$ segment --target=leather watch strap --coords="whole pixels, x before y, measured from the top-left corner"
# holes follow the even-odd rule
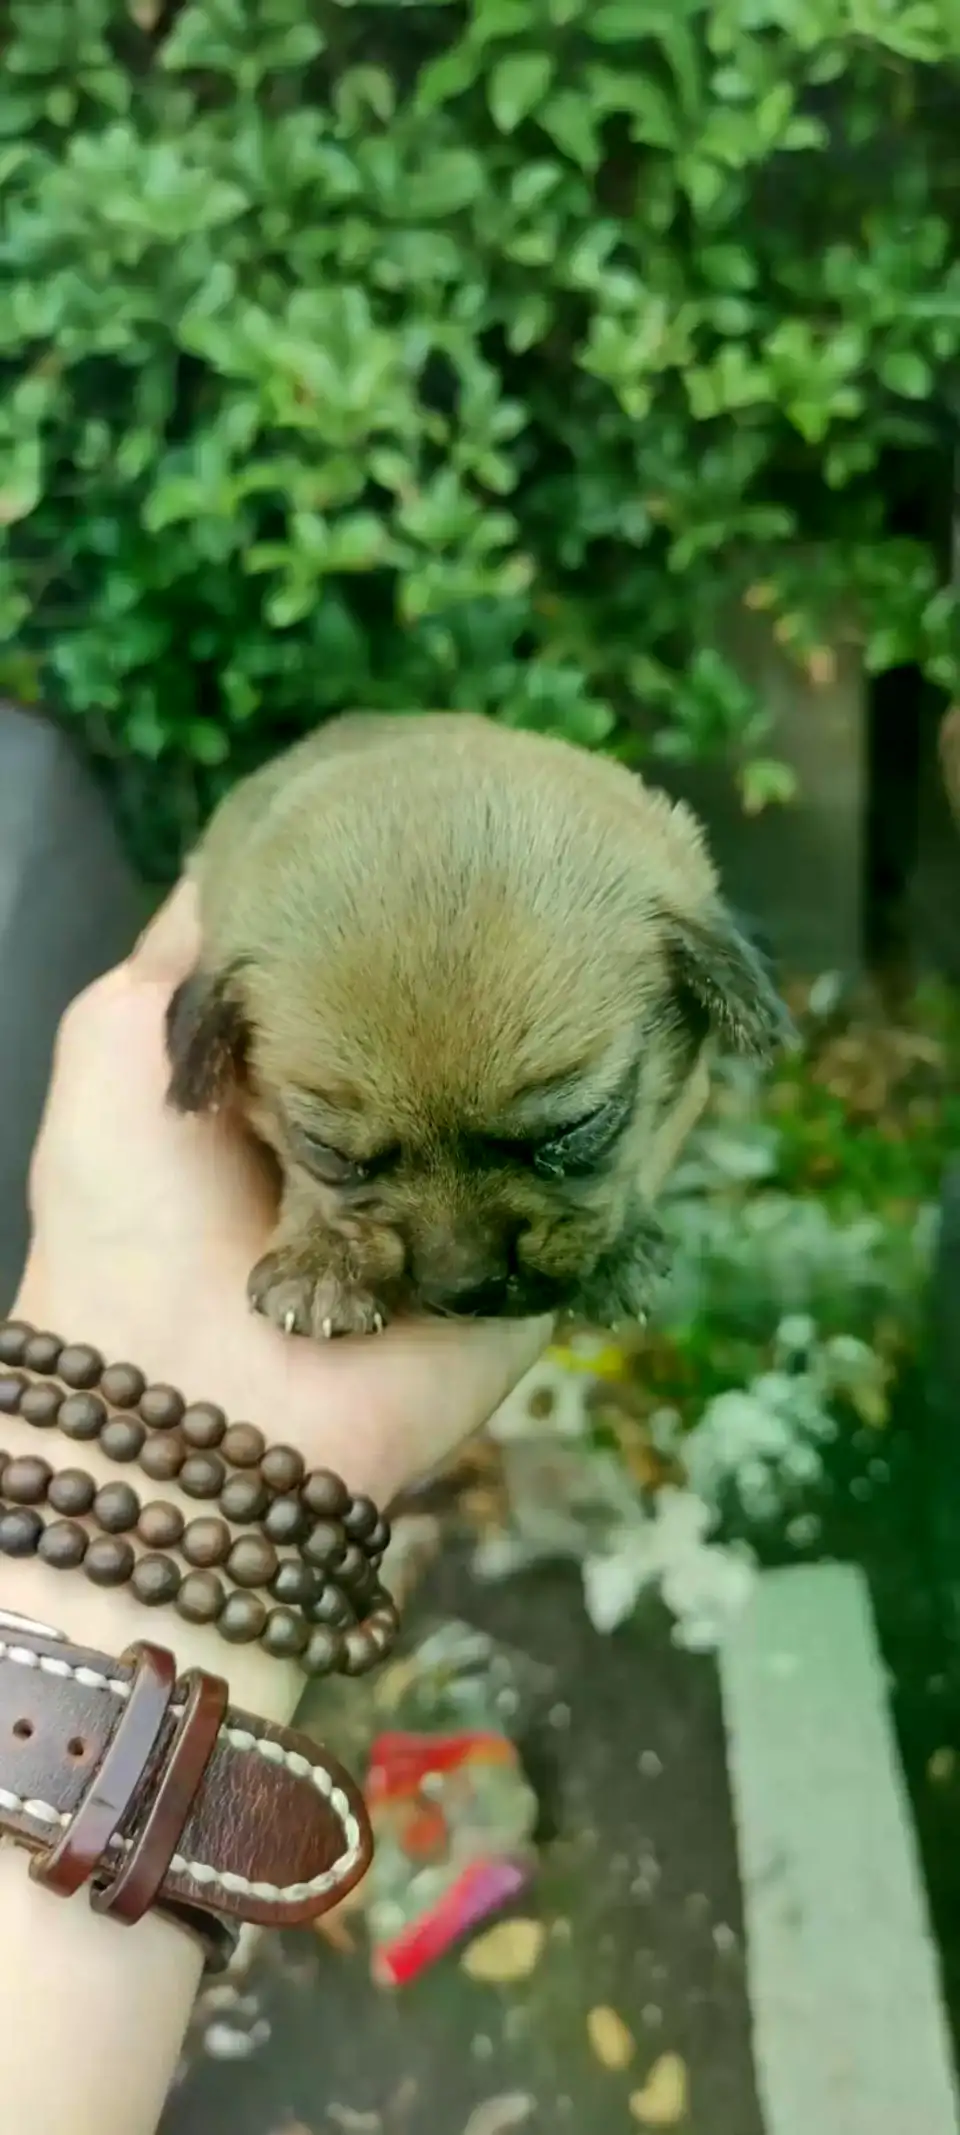
[[[0,1832],[31,1850],[34,1877],[62,1896],[88,1884],[94,1907],[129,1925],[157,1906],[203,1932],[205,1921],[278,1927],[306,1923],[340,1900],[361,1879],[373,1847],[363,1797],[352,1779],[309,1738],[229,1707],[225,1683],[199,1670],[178,1679],[171,1654],[145,1641],[132,1646],[119,1660],[75,1646],[51,1629],[0,1611]]]

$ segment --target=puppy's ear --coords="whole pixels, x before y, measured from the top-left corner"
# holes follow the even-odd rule
[[[214,977],[197,970],[174,991],[166,1014],[166,1043],[172,1071],[167,1094],[172,1107],[183,1113],[215,1112],[243,1072],[248,1034],[242,1007],[237,994],[234,971]]]
[[[670,915],[669,928],[670,955],[677,983],[703,1038],[711,1030],[722,1046],[759,1061],[768,1062],[783,1047],[791,1043],[795,1035],[792,1020],[774,985],[768,962],[737,924],[726,906],[718,900],[700,917]]]

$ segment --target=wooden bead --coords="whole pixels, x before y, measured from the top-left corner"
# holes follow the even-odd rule
[[[139,1403],[140,1414],[144,1421],[151,1429],[166,1430],[176,1428],[182,1419],[185,1404],[179,1392],[171,1386],[160,1384],[147,1387],[140,1396]]]
[[[85,1471],[75,1468],[62,1470],[52,1476],[48,1491],[48,1503],[55,1512],[75,1520],[88,1514],[93,1504],[96,1488],[94,1478]]]
[[[260,1596],[249,1592],[233,1592],[227,1598],[218,1625],[221,1636],[230,1643],[241,1644],[253,1642],[259,1638],[265,1626],[267,1615],[266,1607]]]
[[[338,1629],[343,1629],[355,1622],[355,1614],[346,1597],[333,1583],[326,1586],[314,1602],[306,1604],[306,1613],[310,1622],[319,1625],[325,1625]]]
[[[84,1564],[85,1575],[97,1586],[111,1588],[123,1585],[130,1579],[135,1561],[133,1548],[129,1542],[117,1535],[107,1534],[93,1538],[89,1543]]]
[[[224,1520],[210,1516],[190,1521],[183,1534],[181,1546],[183,1555],[191,1566],[202,1569],[219,1566],[226,1562],[231,1546],[231,1531]]]
[[[123,1534],[136,1527],[140,1513],[140,1502],[136,1491],[125,1482],[108,1483],[97,1490],[93,1504],[93,1515],[97,1522],[109,1534]]]
[[[284,1494],[296,1491],[304,1477],[305,1463],[302,1455],[295,1448],[284,1445],[277,1445],[267,1449],[260,1464],[261,1475],[270,1488]]]
[[[26,1343],[23,1355],[23,1361],[28,1370],[44,1374],[50,1374],[57,1370],[63,1344],[58,1336],[46,1332],[34,1332]]]
[[[19,1412],[32,1426],[51,1427],[57,1423],[60,1410],[64,1403],[62,1389],[54,1383],[40,1383],[29,1385],[24,1389],[19,1406]]]
[[[97,1440],[106,1419],[106,1406],[99,1396],[90,1392],[77,1392],[61,1401],[58,1420],[60,1429],[69,1437],[80,1442]]]
[[[302,1499],[310,1512],[325,1520],[340,1520],[351,1502],[344,1483],[333,1472],[323,1469],[318,1469],[311,1472],[304,1481],[301,1492]]]
[[[316,1599],[319,1589],[319,1575],[298,1558],[289,1557],[282,1560],[269,1584],[270,1595],[278,1602],[304,1608]]]
[[[257,1466],[263,1457],[266,1443],[262,1432],[256,1427],[248,1423],[238,1423],[228,1426],[222,1441],[222,1450],[224,1457],[232,1467],[246,1468]]]
[[[158,1482],[172,1481],[178,1476],[184,1464],[185,1456],[184,1449],[178,1437],[158,1435],[145,1442],[141,1453],[139,1464],[143,1472],[152,1480]]]
[[[204,1500],[218,1498],[224,1485],[226,1472],[223,1460],[216,1452],[195,1452],[188,1455],[184,1461],[179,1476],[180,1488],[192,1498]]]
[[[148,1552],[141,1556],[135,1563],[131,1577],[131,1587],[138,1599],[146,1606],[158,1606],[175,1602],[183,1579],[180,1568],[173,1559],[160,1553]]]
[[[225,1600],[224,1586],[214,1571],[192,1571],[182,1581],[176,1603],[178,1614],[186,1621],[199,1624],[216,1622],[222,1611]]]
[[[262,1636],[261,1642],[265,1650],[274,1657],[281,1659],[290,1659],[299,1657],[307,1646],[311,1633],[303,1618],[290,1608],[281,1607],[270,1610]]]
[[[378,1642],[370,1636],[367,1625],[359,1625],[347,1630],[344,1635],[344,1655],[341,1665],[344,1673],[351,1677],[365,1673],[379,1658]]]
[[[95,1348],[80,1344],[68,1344],[61,1350],[57,1373],[64,1383],[74,1389],[88,1390],[99,1385],[103,1368],[103,1359]]]
[[[230,1550],[226,1568],[231,1579],[240,1587],[258,1588],[267,1586],[276,1573],[278,1565],[277,1553],[268,1538],[251,1534],[238,1539]]]
[[[83,1565],[88,1547],[87,1531],[77,1522],[66,1518],[49,1523],[40,1537],[38,1547],[38,1557],[53,1568],[63,1570],[74,1570]]]
[[[102,1393],[111,1406],[118,1409],[127,1409],[135,1406],[143,1394],[146,1382],[143,1373],[134,1365],[121,1362],[107,1367],[102,1373],[100,1383]]]
[[[341,1559],[336,1568],[338,1581],[352,1594],[367,1589],[375,1576],[372,1572],[366,1554],[357,1543],[349,1543],[346,1548]]]
[[[302,1541],[311,1530],[312,1523],[310,1514],[296,1495],[276,1497],[263,1516],[263,1529],[271,1540],[281,1545],[288,1545]]]
[[[3,1495],[18,1505],[38,1505],[44,1503],[53,1471],[46,1461],[36,1456],[25,1455],[9,1460],[4,1466],[2,1480]]]
[[[338,1522],[330,1520],[318,1520],[312,1531],[301,1544],[301,1553],[306,1561],[321,1570],[333,1570],[341,1563],[346,1552],[346,1546],[343,1528]]]
[[[105,1455],[115,1463],[130,1463],[138,1459],[146,1441],[146,1426],[135,1416],[125,1415],[110,1418],[104,1425],[100,1437],[100,1444]]]
[[[218,1446],[223,1438],[226,1428],[226,1419],[222,1410],[213,1404],[196,1402],[185,1409],[181,1424],[181,1428],[184,1439],[189,1446],[198,1450],[209,1450]]]
[[[379,1523],[379,1513],[377,1507],[369,1497],[356,1496],[343,1517],[343,1523],[348,1539],[359,1544],[368,1541]]]
[[[26,1323],[9,1321],[0,1326],[0,1363],[7,1365],[14,1365],[22,1363],[27,1343],[33,1331]]]
[[[0,1553],[12,1557],[29,1557],[36,1553],[44,1525],[41,1515],[32,1507],[23,1507],[0,1514]]]
[[[391,1533],[370,1497],[350,1493],[341,1479],[326,1468],[306,1473],[303,1455],[291,1444],[267,1445],[262,1430],[250,1423],[228,1423],[223,1410],[213,1402],[186,1403],[177,1388],[163,1384],[148,1385],[138,1367],[123,1363],[105,1367],[97,1350],[18,1323],[0,1324],[0,1413],[20,1414],[37,1427],[56,1425],[78,1442],[100,1440],[105,1457],[122,1465],[139,1461],[143,1474],[159,1484],[178,1482],[188,1497],[210,1501],[210,1510],[191,1520],[160,1496],[145,1504],[126,1481],[100,1485],[80,1467],[55,1472],[37,1456],[0,1454],[0,1553],[27,1556],[36,1553],[54,1569],[82,1568],[92,1583],[110,1588],[128,1584],[147,1607],[173,1603],[184,1622],[218,1625],[226,1643],[258,1643],[273,1658],[299,1660],[308,1675],[360,1674],[393,1645],[399,1619],[376,1574]],[[145,1552],[139,1559],[128,1536],[134,1528]],[[37,1508],[46,1503],[58,1517],[45,1521]],[[90,1535],[84,1523],[91,1519],[104,1531]],[[49,1382],[26,1381],[26,1370]],[[180,1549],[187,1572],[170,1552]]]
[[[317,1627],[311,1633],[303,1658],[304,1672],[313,1677],[323,1677],[333,1672],[341,1665],[344,1654],[344,1643],[342,1633],[327,1627]]]
[[[390,1651],[394,1643],[396,1634],[396,1622],[388,1610],[379,1610],[368,1618],[364,1627],[368,1637],[375,1646],[377,1657],[381,1657]]]
[[[141,1507],[137,1528],[139,1536],[150,1550],[164,1550],[178,1547],[185,1530],[185,1518],[180,1508],[164,1500],[155,1500]]]
[[[268,1492],[258,1474],[239,1473],[228,1478],[220,1494],[220,1508],[225,1518],[237,1525],[244,1525],[262,1519],[267,1512],[269,1501]]]

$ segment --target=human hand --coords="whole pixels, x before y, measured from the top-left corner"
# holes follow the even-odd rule
[[[250,1310],[246,1296],[247,1272],[264,1250],[274,1221],[273,1185],[254,1148],[228,1120],[182,1118],[166,1105],[165,1011],[170,994],[195,961],[198,929],[193,888],[185,883],[174,893],[129,959],[89,988],[68,1010],[59,1035],[52,1084],[31,1171],[33,1239],[15,1313],[65,1338],[95,1343],[108,1360],[125,1358],[194,1399],[216,1400],[232,1419],[255,1420],[271,1440],[292,1441],[314,1465],[328,1465],[381,1502],[436,1463],[486,1419],[534,1359],[549,1333],[548,1323],[399,1322],[379,1336],[321,1346],[282,1334]]]
[[[251,1144],[225,1121],[183,1119],[167,1107],[164,1020],[169,996],[194,963],[198,938],[193,892],[179,889],[129,960],[81,995],[65,1016],[31,1175],[33,1238],[14,1313],[35,1326],[97,1348],[109,1362],[127,1360],[193,1399],[217,1402],[233,1420],[254,1420],[270,1441],[295,1443],[311,1466],[328,1466],[382,1504],[483,1422],[534,1358],[550,1329],[544,1325],[408,1323],[377,1336],[322,1346],[281,1334],[247,1307],[245,1277],[266,1244],[274,1220],[272,1182]],[[158,2120],[199,1976],[200,1948],[169,1920],[153,1913],[126,1934],[87,1906],[65,1905],[32,1882],[13,1848],[0,1850],[0,1994],[5,2012],[2,2090],[14,2124],[65,2125],[64,2064],[69,2070],[69,2120],[78,2135],[111,2129],[141,2135]],[[303,1683],[296,1665],[272,1659],[258,1644],[226,1645],[214,1626],[184,1621],[166,1606],[146,1612],[129,1587],[104,1588],[33,1557],[0,1564],[0,1604],[56,1626],[78,1642],[113,1655],[146,1636],[172,1647],[180,1666],[228,1676],[232,1706],[284,1723],[291,1718]],[[3,1415],[4,1451],[37,1453],[39,1435],[19,1415]],[[82,1463],[102,1481],[121,1475],[96,1442],[82,1445]],[[198,1507],[183,1497],[180,1508],[191,1518]]]
[[[255,1421],[270,1442],[293,1443],[311,1466],[328,1467],[380,1504],[436,1464],[487,1418],[534,1359],[549,1334],[549,1323],[399,1322],[379,1335],[321,1345],[283,1334],[249,1309],[247,1273],[263,1251],[274,1223],[275,1182],[249,1139],[224,1118],[183,1118],[168,1108],[164,1021],[170,993],[193,965],[198,942],[194,892],[181,886],[128,960],[95,983],[67,1011],[58,1038],[53,1076],[31,1173],[32,1241],[14,1315],[63,1339],[93,1344],[109,1362],[128,1361],[192,1399],[216,1402],[232,1421]],[[65,1628],[110,1652],[145,1634],[144,1613],[129,1589],[103,1590],[30,1559],[0,1578],[0,1602]],[[150,1612],[150,1631],[174,1644],[182,1664],[229,1671],[235,1702],[279,1719],[293,1709],[300,1684],[296,1670],[249,1645],[227,1649],[211,1628],[184,1623],[163,1608]],[[9,1453],[37,1452],[37,1432],[13,1416],[4,1418],[4,1446]],[[95,1443],[83,1447],[84,1462],[102,1482],[118,1476]],[[171,1485],[163,1491],[190,1516],[197,1509]]]

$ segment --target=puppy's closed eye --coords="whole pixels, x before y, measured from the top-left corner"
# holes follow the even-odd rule
[[[494,1155],[500,1154],[531,1169],[541,1178],[559,1180],[594,1177],[612,1152],[630,1116],[630,1098],[628,1094],[620,1094],[588,1112],[543,1134],[491,1140],[489,1147]]]
[[[549,1139],[536,1145],[533,1152],[533,1168],[540,1176],[550,1179],[584,1178],[596,1175],[612,1152],[629,1117],[629,1105],[625,1099],[616,1099],[605,1104]]]
[[[397,1152],[392,1149],[379,1152],[376,1156],[363,1160],[353,1158],[301,1124],[295,1122],[290,1129],[291,1144],[298,1158],[313,1175],[326,1185],[344,1188],[366,1184],[389,1168]]]

